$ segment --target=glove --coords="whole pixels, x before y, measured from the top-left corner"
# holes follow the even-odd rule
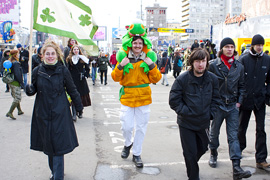
[[[81,110],[77,112],[77,114],[78,118],[82,118],[83,111]]]
[[[36,93],[35,86],[34,88],[33,84],[27,84],[25,89],[26,93],[26,95],[31,96],[35,94]]]

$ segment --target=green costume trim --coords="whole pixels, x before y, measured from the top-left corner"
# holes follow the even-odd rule
[[[140,84],[142,85],[132,86],[123,86],[120,88],[119,95],[119,100],[120,100],[122,95],[125,95],[124,88],[140,88],[147,87],[150,85],[148,84]]]

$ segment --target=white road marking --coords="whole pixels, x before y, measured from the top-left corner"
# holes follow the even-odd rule
[[[147,167],[152,166],[166,166],[181,165],[185,165],[185,161],[181,161],[179,162],[172,162],[156,163],[146,163],[143,165]],[[136,166],[134,165],[118,165],[114,164],[116,165],[111,165],[110,167],[115,169],[118,168],[131,168]],[[243,161],[255,161],[255,157],[244,157],[240,160]],[[231,162],[231,160],[229,159],[218,159],[219,162]],[[200,159],[199,164],[208,164],[208,161],[210,160],[201,160]],[[270,157],[270,156],[268,156],[268,160]]]

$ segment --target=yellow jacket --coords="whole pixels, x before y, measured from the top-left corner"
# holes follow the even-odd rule
[[[112,78],[115,82],[120,82],[120,85],[125,86],[124,90],[124,95],[121,96],[120,101],[123,105],[131,107],[137,107],[151,104],[152,102],[151,94],[151,90],[150,86],[144,87],[133,88],[129,88],[129,87],[141,85],[145,84],[156,83],[162,78],[161,74],[157,68],[157,65],[151,70],[147,73],[149,74],[144,73],[144,69],[140,67],[141,63],[145,62],[142,60],[132,64],[134,68],[135,69],[130,69],[129,72],[124,75],[123,74],[123,70],[119,70],[118,65],[118,63],[116,67],[111,74]]]

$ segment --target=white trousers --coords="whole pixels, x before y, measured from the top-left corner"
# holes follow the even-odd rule
[[[149,120],[150,114],[150,107],[149,105],[137,107],[134,108],[123,105],[121,105],[120,119],[122,127],[121,126],[122,133],[123,131],[123,136],[125,140],[125,146],[129,146],[133,143],[133,147],[132,149],[133,155],[137,156],[141,155],[142,150],[142,146],[145,134],[146,134],[147,126]],[[133,139],[133,129],[135,133]],[[135,131],[134,129],[135,126]]]

